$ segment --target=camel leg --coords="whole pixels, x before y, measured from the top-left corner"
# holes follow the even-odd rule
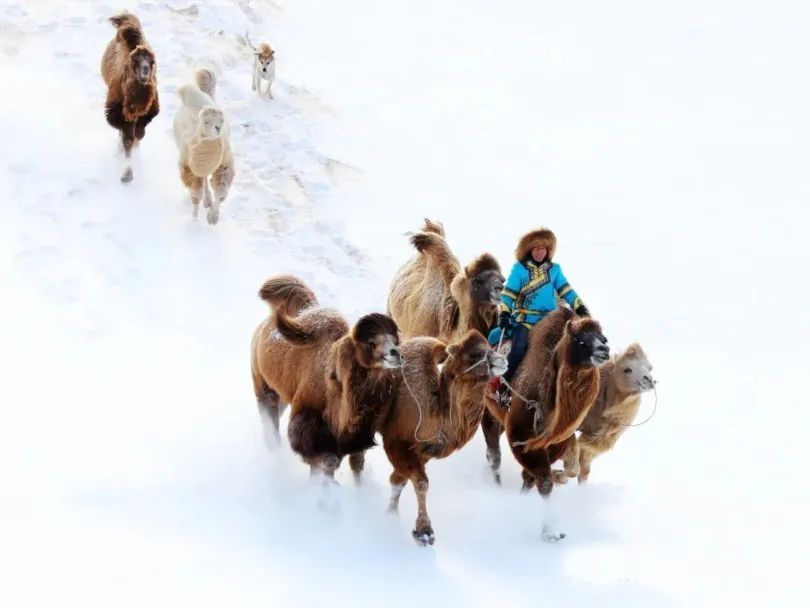
[[[288,440],[293,451],[300,455],[304,461],[322,471],[329,478],[334,478],[334,473],[340,463],[340,459],[337,454],[337,446],[335,440],[318,410],[293,402],[288,427]]]
[[[214,225],[218,223],[219,217],[219,211],[220,205],[218,200],[213,196],[209,182],[209,178],[203,178],[204,196],[204,206],[208,208],[207,219],[209,224]]]
[[[214,197],[219,205],[224,201],[228,194],[230,186],[234,178],[235,173],[233,163],[231,162],[219,166],[213,173],[211,177],[211,183],[213,187]]]
[[[125,123],[120,131],[122,144],[125,156],[125,168],[120,179],[122,183],[130,183],[133,179],[133,173],[131,163],[131,154],[133,146],[135,142],[134,133],[134,123]]]
[[[391,473],[389,480],[391,484],[391,494],[388,507],[388,513],[398,513],[398,507],[401,494],[408,480],[406,476],[402,475],[396,471]]]
[[[501,485],[500,467],[501,465],[501,454],[499,440],[504,428],[489,412],[485,410],[483,416],[481,425],[487,447],[487,452],[486,457],[493,474],[494,480],[498,485]]]
[[[199,204],[203,199],[204,195],[203,184],[203,179],[198,177],[191,172],[190,168],[186,165],[182,165],[180,168],[180,175],[182,183],[189,189],[192,205],[193,203],[193,217],[197,218],[199,209]]]
[[[579,454],[579,464],[578,483],[582,484],[588,481],[591,470],[591,464],[593,460],[599,453],[591,449],[586,445],[582,445]]]
[[[580,456],[580,452],[579,443],[573,434],[567,441],[565,445],[565,449],[561,457],[563,461],[563,471],[555,470],[553,472],[555,483],[562,484],[567,483],[568,479],[575,477],[579,474],[580,468],[579,462]]]
[[[556,542],[565,537],[564,533],[556,532],[551,524],[549,516],[548,500],[554,485],[551,470],[549,454],[545,449],[530,451],[512,448],[517,460],[524,468],[523,478],[524,482],[524,490],[528,489],[527,484],[530,479],[534,479],[534,484],[544,502],[544,512],[542,520],[542,538],[547,542]]]
[[[258,84],[256,70],[254,69],[252,80],[252,89],[253,91],[257,91]]]
[[[271,389],[267,394],[261,397],[257,397],[257,401],[260,413],[265,421],[264,427],[266,440],[269,446],[272,448],[280,445],[281,440],[280,431],[280,418],[286,406],[281,403],[278,393]]]
[[[435,540],[435,535],[427,512],[426,503],[427,495],[429,487],[429,482],[423,464],[419,470],[412,473],[411,480],[416,493],[418,506],[418,514],[412,535],[419,545],[424,546],[428,544],[432,545]]]
[[[416,493],[418,506],[418,514],[412,535],[418,544],[422,545],[433,544],[435,537],[427,511],[426,501],[429,484],[423,463],[415,453],[412,444],[404,441],[398,440],[384,443],[384,449],[395,471],[390,478],[392,486],[392,495],[388,510],[395,510],[402,490],[405,480],[409,479],[413,485]]]
[[[361,482],[361,475],[363,471],[365,462],[365,452],[363,451],[351,453],[349,456],[349,464],[353,474],[355,482],[359,485]]]

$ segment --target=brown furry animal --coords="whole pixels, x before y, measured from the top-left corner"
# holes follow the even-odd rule
[[[401,365],[396,326],[390,318],[377,313],[363,316],[349,332],[349,325],[337,311],[319,307],[312,291],[297,278],[284,275],[267,280],[258,294],[268,304],[274,312],[253,332],[251,365],[254,389],[261,413],[270,418],[277,439],[279,434],[279,418],[286,404],[291,406],[288,436],[292,449],[314,469],[320,468],[331,478],[344,455],[351,454],[350,461],[356,477],[362,469],[362,451],[373,445],[373,436],[380,418],[385,415],[395,393],[396,377],[393,370]]]
[[[530,332],[527,352],[512,381],[516,394],[508,411],[504,411],[488,390],[484,397],[489,411],[505,429],[512,452],[523,468],[524,491],[535,485],[543,498],[548,497],[553,487],[551,464],[563,453],[567,444],[595,401],[599,390],[599,368],[608,358],[609,350],[599,322],[588,318],[575,318],[571,309],[559,308],[535,325]],[[498,439],[500,431],[493,435],[492,429],[484,429],[489,451],[499,450]],[[544,531],[544,535],[551,541],[562,537]]]
[[[108,89],[105,110],[106,119],[109,124],[120,131],[122,143],[127,161],[121,181],[126,183],[132,180],[133,176],[129,161],[133,145],[137,144],[145,135],[145,128],[159,112],[159,105],[156,75],[155,56],[144,36],[139,20],[134,14],[123,13],[110,18],[110,22],[118,29],[116,35],[106,48],[101,61],[101,72]]]
[[[443,225],[426,219],[423,230],[411,236],[410,240],[418,253],[398,271],[391,285],[388,301],[388,311],[406,336],[434,336],[448,342],[458,340],[473,328],[485,335],[496,319],[504,279],[497,260],[488,253],[482,254],[463,269],[446,242]]]
[[[446,457],[463,447],[475,434],[484,411],[483,390],[488,378],[502,374],[506,369],[506,358],[494,351],[479,332],[470,330],[462,339],[448,346],[436,338],[423,337],[407,340],[402,347],[404,362],[402,369],[403,379],[390,413],[380,429],[383,439],[383,446],[394,469],[390,477],[392,488],[389,511],[397,511],[401,493],[408,480],[413,484],[418,499],[418,515],[413,533],[415,540],[420,544],[433,544],[435,537],[426,508],[428,480],[425,470],[426,463],[432,459]],[[443,361],[441,372],[437,365]]]
[[[596,401],[578,428],[580,436],[572,438],[562,456],[565,471],[554,471],[554,478],[557,483],[567,483],[567,478],[578,476],[579,483],[584,483],[589,477],[592,460],[597,456],[613,448],[618,439],[632,422],[638,411],[643,393],[654,388],[655,382],[651,374],[652,368],[646,355],[639,344],[634,343],[617,356],[600,368],[600,390]]]

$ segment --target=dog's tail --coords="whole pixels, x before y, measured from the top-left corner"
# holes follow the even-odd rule
[[[134,50],[139,44],[143,43],[144,39],[140,23],[137,17],[130,13],[125,12],[109,18],[109,20],[117,30],[117,37],[119,41],[124,44],[129,51]]]
[[[210,69],[204,68],[198,70],[195,75],[195,81],[200,90],[208,95],[213,99],[215,98],[215,94],[217,81],[215,73]]]

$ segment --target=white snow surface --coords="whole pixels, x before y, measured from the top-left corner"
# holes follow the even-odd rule
[[[802,444],[808,404],[807,242],[810,85],[807,78],[809,8],[806,2],[726,0],[599,0],[203,1],[130,1],[157,55],[161,110],[136,155],[134,183],[122,186],[117,134],[104,122],[100,57],[114,30],[105,19],[123,8],[113,2],[0,2],[0,197],[0,353],[2,360],[0,447],[0,598],[4,606],[587,606],[807,606],[808,468]],[[644,344],[658,380],[658,411],[649,424],[628,430],[614,451],[595,460],[590,483],[555,488],[547,514],[537,494],[519,494],[519,471],[504,441],[504,486],[491,482],[480,433],[457,455],[430,463],[428,507],[437,537],[434,547],[416,547],[410,536],[416,509],[412,487],[405,488],[399,518],[385,513],[390,467],[380,447],[369,452],[365,485],[355,488],[345,462],[328,497],[285,443],[271,451],[266,447],[249,377],[250,334],[268,312],[255,293],[265,277],[293,272],[350,319],[384,309],[389,279],[411,253],[404,232],[418,228],[424,216],[443,221],[453,248],[463,263],[485,250],[494,253],[508,272],[516,239],[535,225],[551,225],[560,239],[557,258],[617,350],[635,339]],[[219,73],[218,100],[229,115],[238,174],[217,227],[195,220],[178,174],[170,127],[178,101],[174,92],[202,65]],[[276,100],[259,99],[250,89],[252,57],[239,38],[246,32],[277,49]],[[540,539],[540,519],[553,514],[568,537],[553,546]],[[645,395],[639,418],[649,415],[654,399]]]

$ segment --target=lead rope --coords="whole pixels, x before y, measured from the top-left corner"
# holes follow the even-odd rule
[[[632,424],[621,424],[622,427],[636,427],[641,426],[645,424],[651,420],[656,413],[658,400],[657,393],[657,389],[655,385],[653,385],[653,389],[655,398],[653,411],[643,422]]]
[[[418,420],[414,432],[414,440],[420,443],[428,443],[438,438],[442,443],[447,443],[447,437],[443,430],[444,424],[444,420],[442,420],[439,431],[432,437],[421,440],[418,436],[418,431],[421,426],[423,418],[422,406],[407,380],[405,369],[406,360],[403,356],[403,362],[401,368],[404,383],[407,389],[417,406],[418,414]],[[452,427],[452,386],[455,382],[456,378],[454,378],[450,385],[448,417],[448,424]],[[486,362],[486,355],[483,358],[463,371],[462,375],[468,372],[479,365]]]

